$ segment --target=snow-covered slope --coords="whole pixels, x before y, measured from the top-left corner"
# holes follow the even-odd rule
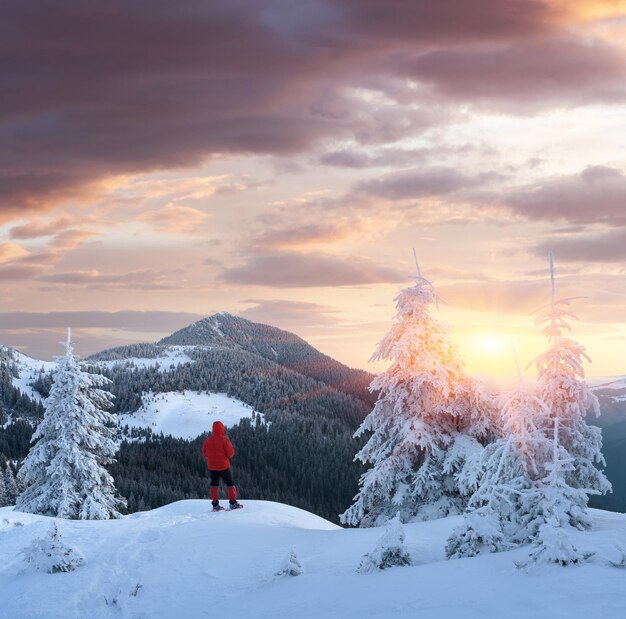
[[[30,398],[37,401],[41,400],[40,394],[29,385],[37,379],[41,371],[49,372],[56,366],[55,362],[49,361],[44,361],[32,358],[14,349],[4,346],[0,346],[0,357],[16,366],[18,372],[18,376],[13,378],[13,385]]]
[[[588,381],[594,389],[612,389],[610,390],[626,389],[626,377],[593,377],[588,379]]]
[[[70,573],[49,574],[33,571],[18,552],[49,531],[53,519],[14,512],[9,508],[0,509],[0,616],[15,619],[107,619],[111,618],[154,619],[224,617],[353,619],[415,617],[427,619],[582,618],[618,619],[626,616],[625,571],[608,565],[620,557],[617,544],[626,549],[626,515],[593,510],[594,531],[578,534],[575,541],[582,548],[597,551],[597,556],[584,566],[572,568],[544,565],[525,570],[517,569],[512,561],[524,558],[528,549],[447,562],[442,554],[446,538],[458,517],[404,526],[414,565],[366,575],[354,573],[362,555],[372,549],[383,531],[379,529],[342,529],[316,516],[285,505],[260,501],[245,501],[245,509],[234,512],[210,513],[208,501],[181,501],[153,511],[135,514],[116,521],[57,521],[63,541],[83,554],[85,565]],[[297,577],[275,576],[286,556],[293,548],[306,573]]]
[[[149,393],[142,395],[142,407],[136,412],[119,416],[119,423],[130,427],[149,428],[154,432],[190,440],[210,430],[214,421],[219,420],[228,427],[237,423],[243,418],[250,418],[255,411],[248,405],[225,394],[213,393],[200,393],[189,391],[181,392]]]
[[[158,367],[161,371],[165,371],[182,364],[193,363],[193,359],[189,357],[185,346],[171,346],[167,347],[162,347],[158,356],[152,358],[136,357],[131,356],[117,359],[95,361],[94,365],[105,367],[126,366],[136,368]]]

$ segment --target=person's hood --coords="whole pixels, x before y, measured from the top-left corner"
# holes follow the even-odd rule
[[[224,435],[225,433],[225,428],[224,424],[220,421],[215,421],[213,424],[212,429],[212,433],[215,434]]]

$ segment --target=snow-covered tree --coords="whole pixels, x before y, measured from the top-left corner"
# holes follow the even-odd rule
[[[562,334],[571,329],[567,319],[577,318],[567,309],[573,299],[556,300],[553,256],[550,251],[550,269],[552,289],[551,303],[537,315],[536,323],[543,326],[543,334],[548,338],[549,348],[533,361],[538,371],[538,395],[546,404],[550,412],[548,426],[548,433],[556,444],[564,449],[567,455],[566,460],[571,459],[571,465],[559,468],[569,486],[583,490],[587,494],[602,494],[610,491],[611,486],[604,474],[596,465],[605,463],[602,453],[602,438],[600,428],[586,424],[587,411],[593,411],[597,417],[600,413],[598,398],[591,391],[585,380],[583,360],[590,361],[583,346]],[[553,470],[556,461],[553,456]]]
[[[53,523],[50,529],[45,537],[34,539],[29,546],[23,549],[21,553],[25,562],[34,570],[49,573],[70,572],[85,564],[83,556],[76,550],[68,546],[62,541],[57,524]]]
[[[0,476],[4,485],[5,505],[10,505],[14,504],[19,493],[17,482],[10,464],[7,462],[3,471],[0,471]]]
[[[601,429],[586,424],[585,416],[590,409],[599,415],[599,403],[584,379],[583,360],[588,358],[583,347],[576,342],[563,336],[563,332],[570,329],[568,318],[576,318],[567,308],[572,299],[556,300],[553,256],[550,251],[550,266],[552,297],[550,305],[537,316],[537,323],[544,325],[543,332],[548,339],[549,349],[534,360],[538,370],[538,395],[545,403],[549,413],[546,417],[544,435],[551,438],[551,458],[542,458],[544,474],[536,483],[536,496],[529,511],[529,518],[536,530],[531,557],[533,561],[548,561],[564,564],[577,563],[585,559],[585,555],[576,550],[569,540],[567,533],[569,528],[585,529],[591,527],[587,511],[588,495],[605,493],[611,489],[611,485],[596,464],[603,464]]]
[[[288,554],[283,562],[281,567],[277,573],[276,571],[276,576],[298,576],[304,574],[304,569],[302,564],[296,555],[295,550],[292,549]]]
[[[472,557],[485,552],[497,552],[503,550],[505,546],[505,539],[502,529],[500,515],[493,510],[488,504],[464,515],[464,521],[462,525],[454,530],[447,541],[445,550],[447,558],[457,558]]]
[[[537,315],[536,323],[543,326],[543,334],[548,338],[549,348],[534,360],[538,370],[538,394],[551,411],[550,420],[551,429],[556,432],[558,442],[573,459],[573,465],[565,473],[568,483],[573,487],[582,489],[588,494],[603,494],[611,490],[611,486],[603,472],[597,468],[596,464],[605,464],[602,452],[602,439],[600,427],[586,425],[587,411],[592,411],[598,417],[600,413],[599,402],[586,383],[583,360],[591,361],[580,344],[562,334],[571,329],[567,319],[577,318],[567,309],[573,299],[556,300],[555,292],[553,256],[550,252],[550,266],[552,289],[552,302]]]
[[[0,507],[3,507],[12,504],[9,500],[6,488],[3,472],[0,469]]]
[[[529,557],[536,562],[552,562],[564,565],[580,563],[589,556],[578,551],[571,542],[567,531],[574,527],[580,529],[589,528],[590,521],[586,512],[587,496],[584,490],[570,486],[566,480],[566,474],[573,469],[574,461],[567,453],[563,447],[558,445],[555,439],[553,463],[546,464],[550,473],[537,484],[536,498],[530,509],[530,517],[537,525],[537,530],[532,540],[533,546]]]
[[[391,360],[390,368],[375,377],[369,390],[380,393],[376,404],[357,431],[356,436],[371,433],[368,442],[355,457],[371,467],[361,477],[359,491],[352,506],[341,515],[342,522],[353,525],[372,526],[383,524],[400,512],[403,520],[413,517],[432,518],[462,511],[467,500],[459,491],[456,478],[465,460],[482,447],[480,443],[490,431],[490,402],[475,382],[464,375],[463,364],[444,327],[432,314],[432,308],[438,298],[430,282],[421,275],[418,268],[415,285],[402,291],[396,299],[397,314],[390,331],[379,344],[372,360]],[[447,451],[454,447],[453,457],[446,459]]]
[[[384,534],[378,541],[376,546],[373,551],[364,555],[357,569],[357,573],[369,573],[374,571],[387,569],[391,567],[404,566],[411,565],[412,561],[409,552],[405,545],[405,536],[399,512],[387,525]]]
[[[548,443],[543,433],[544,421],[549,412],[545,404],[530,391],[520,384],[519,388],[498,397],[496,401],[500,414],[499,437],[484,448],[480,455],[477,465],[473,467],[473,475],[464,480],[468,491],[473,491],[462,525],[453,531],[447,543],[446,551],[449,558],[472,556],[484,551],[495,552],[510,548],[514,543],[528,541],[535,532],[529,518],[529,506],[536,500],[535,481],[543,475],[543,469],[538,463],[544,461]]]
[[[534,393],[523,386],[498,398],[500,417],[500,437],[484,449],[481,459],[479,481],[469,503],[463,526],[454,531],[448,541],[447,552],[449,557],[470,556],[486,549],[493,552],[515,544],[532,542],[531,559],[535,561],[551,561],[563,564],[579,562],[585,558],[569,541],[567,531],[573,527],[583,529],[590,525],[586,510],[588,495],[605,492],[611,487],[604,475],[594,464],[604,462],[601,452],[601,434],[598,428],[587,426],[585,416],[589,409],[599,412],[597,400],[585,382],[582,361],[586,357],[583,346],[563,336],[563,331],[570,328],[566,319],[573,316],[566,308],[571,299],[557,301],[555,297],[553,258],[550,254],[552,297],[551,304],[538,315],[537,323],[545,325],[543,331],[549,341],[549,349],[535,360],[539,373],[538,385]]]
[[[117,447],[114,438],[115,417],[105,410],[111,405],[112,395],[101,388],[110,382],[103,376],[82,371],[73,350],[70,330],[65,345],[65,355],[58,357],[49,397],[45,401],[45,414],[32,439],[34,443],[18,474],[27,488],[17,497],[16,510],[71,519],[106,519],[119,516],[119,510],[126,502],[116,494],[113,479],[104,466],[113,462]]]

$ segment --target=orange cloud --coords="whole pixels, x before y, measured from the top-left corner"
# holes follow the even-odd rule
[[[30,253],[20,245],[15,243],[0,243],[0,262],[5,263],[13,260],[17,258],[21,258],[28,255]]]
[[[164,234],[195,234],[202,233],[206,231],[205,227],[210,219],[209,215],[197,209],[183,206],[168,206],[159,210],[142,213],[137,219],[144,222],[151,224],[157,232]]]

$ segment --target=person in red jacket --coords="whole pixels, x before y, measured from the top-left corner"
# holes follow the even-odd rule
[[[227,486],[228,497],[230,505],[230,509],[236,509],[243,506],[237,502],[236,490],[230,467],[230,458],[234,457],[235,451],[233,445],[226,435],[224,424],[220,421],[214,421],[212,428],[212,433],[204,442],[202,450],[203,454],[207,461],[207,465],[211,475],[210,494],[214,511],[218,511],[222,509],[219,504],[219,487],[220,479],[223,479]]]

